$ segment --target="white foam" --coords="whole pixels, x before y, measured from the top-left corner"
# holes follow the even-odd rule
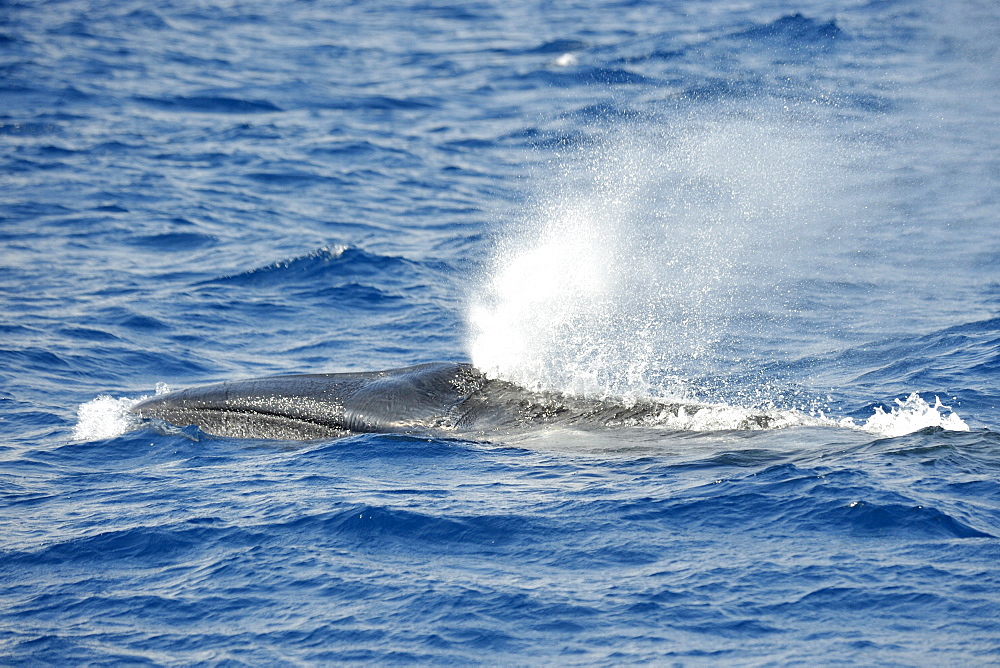
[[[77,413],[77,423],[73,430],[73,439],[79,441],[88,441],[113,438],[136,428],[139,423],[138,418],[129,412],[130,408],[144,399],[116,398],[105,395],[101,395],[90,401],[79,406]]]
[[[559,67],[570,67],[578,64],[578,59],[576,55],[572,53],[562,53],[554,62],[555,65]]]
[[[709,432],[731,430],[749,430],[780,429],[797,426],[819,426],[821,422],[799,411],[774,409],[766,411],[759,411],[722,404],[716,404],[687,409],[681,408],[676,415],[664,414],[660,419],[660,425],[679,430],[702,432]],[[764,418],[767,426],[761,426],[758,422],[758,418]]]
[[[847,428],[885,437],[897,437],[913,433],[929,427],[938,427],[950,431],[970,431],[968,424],[949,406],[944,405],[937,396],[933,405],[927,402],[916,393],[912,393],[905,399],[894,399],[896,406],[887,412],[881,407],[876,407],[872,416],[859,425],[853,418],[836,419],[823,414],[811,415],[793,409],[772,409],[765,411],[758,411],[721,404],[702,407],[693,412],[682,411],[676,416],[667,416],[663,425],[694,431],[711,431],[731,429],[755,429],[753,419],[759,415],[767,419],[767,429],[781,429],[791,427],[834,427]]]
[[[859,426],[850,418],[845,418],[838,423],[842,426],[857,429],[881,436],[891,437],[902,436],[930,427],[938,427],[951,431],[970,431],[969,427],[951,407],[942,404],[939,398],[935,396],[935,404],[931,405],[916,393],[911,393],[905,400],[895,399],[896,406],[887,413],[880,407],[876,407],[873,415]]]
[[[810,414],[797,410],[773,408],[765,410],[758,410],[725,404],[711,404],[679,409],[676,413],[666,409],[662,414],[651,416],[646,420],[646,425],[696,432],[709,432],[731,430],[770,430],[797,427],[822,427],[845,428],[885,437],[899,437],[930,427],[938,427],[950,431],[970,431],[968,424],[949,406],[944,405],[937,396],[933,406],[915,393],[911,393],[905,400],[895,399],[896,406],[888,412],[877,406],[872,416],[860,424],[851,418],[833,418],[821,412]]]

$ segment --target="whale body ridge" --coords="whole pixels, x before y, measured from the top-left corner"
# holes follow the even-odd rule
[[[436,362],[384,371],[285,375],[222,382],[165,393],[137,403],[129,410],[142,419],[163,421],[178,426],[195,425],[210,435],[239,438],[303,440],[341,437],[372,432],[468,437],[489,440],[494,435],[543,425],[566,424],[587,427],[643,426],[694,408],[698,405],[657,402],[628,402],[572,396],[554,392],[534,392],[507,381],[490,378],[468,363]],[[767,428],[766,415],[749,416],[745,429]]]

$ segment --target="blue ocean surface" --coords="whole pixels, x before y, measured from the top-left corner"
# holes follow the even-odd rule
[[[1000,8],[992,0],[848,0],[508,2],[7,0],[0,7],[0,658],[3,665],[396,665],[996,665],[1000,661]],[[629,402],[685,402],[694,408],[642,424],[495,429],[476,434],[370,433],[307,441],[222,438],[192,425],[137,420],[127,409],[163,390],[273,374],[380,370],[434,361],[470,362],[487,375],[536,391]]]

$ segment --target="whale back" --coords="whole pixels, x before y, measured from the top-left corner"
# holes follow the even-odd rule
[[[176,425],[197,425],[208,434],[239,438],[296,439],[334,438],[360,432],[428,431],[452,428],[461,416],[457,407],[482,384],[482,376],[467,364],[431,363],[405,368],[374,372],[287,375],[225,382],[185,389],[156,396],[133,406],[132,412],[142,418],[157,419]]]
[[[289,375],[223,382],[159,395],[135,405],[131,412],[143,418],[159,419],[175,425],[197,425],[206,433],[225,437],[300,440],[340,437],[356,433],[385,432],[437,435],[457,434],[471,438],[490,440],[498,436],[551,425],[571,426],[582,429],[617,427],[646,427],[667,424],[674,418],[701,410],[698,404],[582,397],[542,391],[531,391],[504,380],[490,379],[468,364],[440,362],[377,372]],[[764,413],[747,415],[737,429],[768,428],[772,419]]]

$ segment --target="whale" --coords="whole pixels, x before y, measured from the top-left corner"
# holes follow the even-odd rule
[[[697,405],[654,401],[626,401],[529,390],[511,382],[489,377],[468,363],[437,362],[381,371],[282,375],[220,382],[163,393],[136,403],[129,411],[144,421],[160,421],[179,427],[194,425],[207,434],[229,438],[299,440],[328,439],[366,433],[390,433],[490,440],[495,436],[546,425],[573,425],[584,428],[604,428],[650,425],[701,408]],[[766,415],[747,416],[744,429],[767,428]]]

